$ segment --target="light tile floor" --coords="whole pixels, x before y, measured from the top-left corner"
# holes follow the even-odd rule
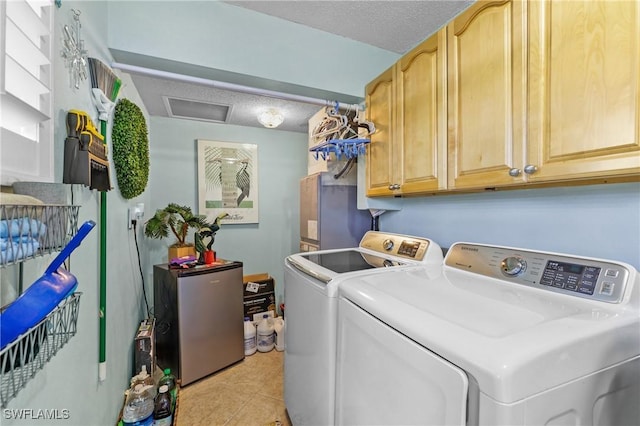
[[[180,389],[175,426],[222,425],[263,426],[280,424],[284,426],[292,425],[285,410],[283,391],[283,369],[284,353],[273,350],[266,353],[257,352],[240,362]]]

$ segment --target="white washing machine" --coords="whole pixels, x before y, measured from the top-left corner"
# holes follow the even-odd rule
[[[413,268],[350,278],[340,284],[338,310],[336,390],[336,425],[638,425],[640,420],[640,275],[632,266],[620,262],[469,243],[456,243],[448,251],[441,271]]]
[[[334,422],[337,298],[339,285],[346,279],[361,274],[376,274],[388,270],[398,270],[417,265],[441,269],[443,259],[442,250],[438,244],[426,238],[370,231],[363,236],[359,247],[301,253],[289,256],[285,261],[284,282],[284,294],[286,314],[286,338],[284,368],[284,391],[285,403],[291,421],[296,425],[328,425]]]

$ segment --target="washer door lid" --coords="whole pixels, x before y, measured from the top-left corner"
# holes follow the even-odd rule
[[[340,298],[339,303],[337,379],[336,388],[336,425],[384,425],[388,424],[417,425],[466,425],[468,378],[464,371],[396,331],[347,300]]]

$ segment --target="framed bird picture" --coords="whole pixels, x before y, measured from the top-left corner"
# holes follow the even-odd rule
[[[208,221],[212,221],[220,215],[225,213],[229,215],[222,220],[222,224],[236,224],[259,223],[258,187],[257,183],[258,171],[258,146],[254,144],[237,143],[205,140],[197,140],[199,214],[207,216]]]

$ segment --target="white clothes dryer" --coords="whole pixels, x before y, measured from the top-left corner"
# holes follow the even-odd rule
[[[640,419],[640,275],[632,266],[619,262],[513,248],[456,242],[448,251],[442,269],[411,268],[349,278],[340,284],[338,314],[335,424],[346,425],[637,425]]]
[[[285,260],[284,283],[284,294],[286,314],[286,336],[284,367],[284,394],[287,411],[294,425],[328,425],[334,422],[337,298],[339,285],[346,279],[361,274],[375,274],[388,270],[396,270],[418,265],[440,269],[443,261],[442,250],[438,244],[426,238],[373,231],[368,231],[361,240],[359,247],[299,253],[290,256]]]

